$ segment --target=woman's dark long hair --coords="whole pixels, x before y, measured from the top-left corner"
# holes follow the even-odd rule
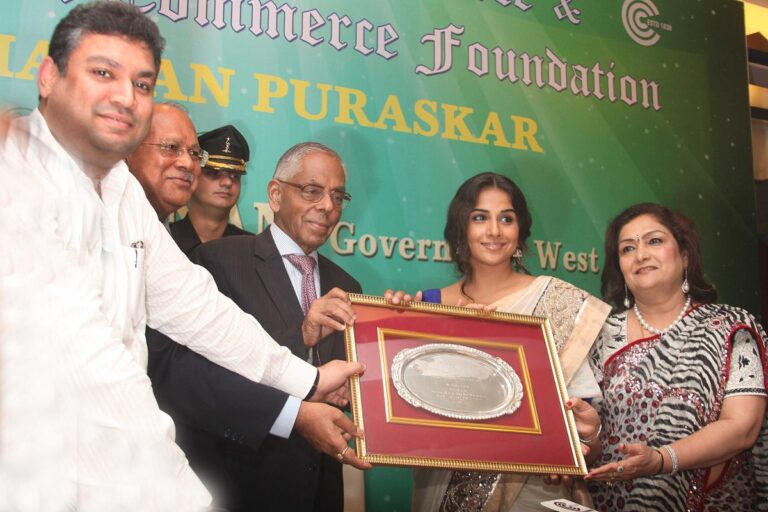
[[[605,236],[605,263],[601,277],[601,291],[605,300],[613,304],[619,311],[624,310],[625,282],[619,264],[618,240],[623,227],[638,216],[651,215],[671,232],[677,242],[681,254],[688,254],[687,276],[690,289],[689,295],[694,302],[703,303],[711,303],[717,301],[717,293],[714,287],[705,280],[701,264],[699,235],[695,223],[683,214],[656,203],[641,203],[628,207],[609,223]],[[630,301],[635,302],[632,293],[628,291]]]
[[[467,239],[467,230],[471,212],[475,209],[479,195],[484,189],[495,188],[505,192],[509,195],[515,212],[519,229],[518,240],[518,246],[524,254],[527,250],[526,240],[530,235],[532,221],[525,197],[519,187],[510,179],[502,175],[485,171],[468,179],[460,186],[449,206],[444,231],[444,236],[459,273],[465,277],[465,282],[472,280],[472,269],[469,261],[471,256]],[[515,262],[513,258],[510,262],[519,271],[527,272],[520,262]]]

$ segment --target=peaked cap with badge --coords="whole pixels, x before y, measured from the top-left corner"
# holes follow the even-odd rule
[[[206,167],[213,169],[231,172],[237,172],[242,174],[246,174],[246,163],[249,159],[249,146],[244,136],[233,125],[227,125],[202,134],[198,137],[199,145],[209,154],[209,158]]]

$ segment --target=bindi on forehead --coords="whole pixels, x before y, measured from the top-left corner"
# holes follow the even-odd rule
[[[649,238],[660,235],[671,235],[668,231],[661,229],[652,229],[652,230],[641,233],[628,234],[620,239],[619,243],[633,242],[638,243],[642,240],[646,240]]]

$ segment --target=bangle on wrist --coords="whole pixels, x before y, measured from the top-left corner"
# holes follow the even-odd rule
[[[679,461],[677,456],[673,448],[669,445],[664,445],[662,448],[667,451],[670,457],[672,465],[672,469],[671,470],[670,475],[674,475],[678,472],[679,468]]]
[[[658,448],[654,448],[654,451],[659,454],[661,460],[659,468],[655,474],[656,475],[662,474],[664,469],[664,457],[662,453]]]
[[[320,375],[319,370],[319,368],[316,373],[316,376],[314,382],[304,400],[309,401],[313,396],[316,392],[318,387]]]
[[[579,441],[584,444],[589,445],[590,445],[599,439],[600,436],[602,431],[602,423],[600,423],[598,428],[597,431],[592,438],[586,439],[579,437]]]

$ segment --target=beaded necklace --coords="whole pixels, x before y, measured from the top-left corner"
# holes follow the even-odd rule
[[[665,328],[661,329],[658,329],[650,325],[641,314],[636,301],[633,307],[636,317],[643,328],[647,331],[659,335],[663,334],[676,325],[683,317],[690,306],[691,302],[690,296],[689,295],[683,307],[677,316],[671,324]]]

